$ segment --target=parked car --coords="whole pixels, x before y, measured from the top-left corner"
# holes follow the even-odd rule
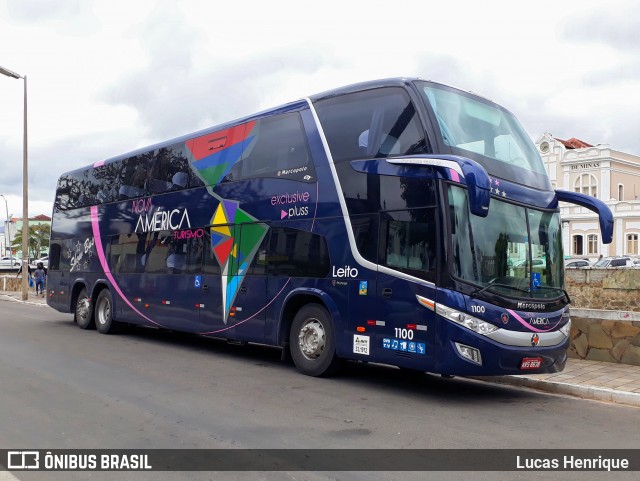
[[[587,267],[591,266],[591,264],[589,260],[585,259],[567,259],[565,262],[565,268],[574,268]]]
[[[45,268],[48,268],[48,256],[43,256],[42,258],[38,259],[35,260],[31,262],[31,266],[33,267],[37,267],[38,263],[42,263]]]
[[[14,268],[18,268],[20,266],[21,260],[15,257],[5,256],[0,259],[0,268],[10,269]]]
[[[532,262],[533,267],[540,267],[545,265],[545,263],[544,259],[538,258],[534,258],[533,257]],[[524,259],[526,260],[520,260],[513,263],[513,267],[522,267],[528,264],[528,259]]]
[[[629,257],[619,257],[605,257],[599,260],[595,263],[593,267],[603,268],[624,267],[634,267],[633,260]]]

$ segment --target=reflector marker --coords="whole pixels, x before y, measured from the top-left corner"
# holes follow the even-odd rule
[[[203,304],[195,304],[195,307],[198,308],[203,308],[206,306]]]
[[[142,299],[140,298],[134,298],[133,301],[136,302],[142,302]]]
[[[428,329],[426,325],[416,325],[416,330],[425,331],[429,330]]]
[[[417,295],[416,296],[416,297],[419,303],[425,307],[433,311],[435,311],[435,301],[433,301],[427,298]]]
[[[169,305],[172,303],[168,300],[162,300],[162,304],[165,305]]]
[[[386,322],[385,321],[381,321],[377,320],[375,324],[377,326],[383,326],[383,328],[386,324]]]

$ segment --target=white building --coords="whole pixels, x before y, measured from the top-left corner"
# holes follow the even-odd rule
[[[640,156],[629,154],[611,149],[606,143],[594,146],[575,138],[564,140],[554,138],[551,134],[545,133],[535,142],[554,188],[579,192],[591,195],[605,202],[614,214],[614,231],[613,242],[608,245],[603,244],[598,222],[597,215],[588,209],[567,204],[561,204],[561,217],[563,225],[563,243],[566,256],[587,257],[594,261],[600,256],[639,255],[640,219]]]

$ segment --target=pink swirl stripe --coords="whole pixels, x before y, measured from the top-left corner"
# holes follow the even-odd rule
[[[134,311],[146,320],[157,326],[164,327],[146,316],[141,312],[125,297],[110,271],[104,252],[101,240],[100,230],[99,232],[98,213],[97,206],[91,206],[91,220],[93,233],[97,252],[103,271],[115,290],[125,303]]]

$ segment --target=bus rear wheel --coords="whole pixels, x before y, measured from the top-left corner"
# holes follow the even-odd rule
[[[325,308],[318,304],[308,304],[299,310],[295,316],[290,330],[290,352],[295,365],[303,374],[316,377],[334,374],[339,366],[339,360],[336,355],[334,329],[331,317]]]
[[[95,323],[98,331],[103,334],[110,334],[116,332],[117,328],[117,324],[113,317],[113,299],[109,289],[103,289],[97,297],[95,304]]]
[[[94,310],[86,289],[84,287],[80,292],[76,301],[74,312],[74,320],[81,329],[95,329],[96,327],[94,317]]]

